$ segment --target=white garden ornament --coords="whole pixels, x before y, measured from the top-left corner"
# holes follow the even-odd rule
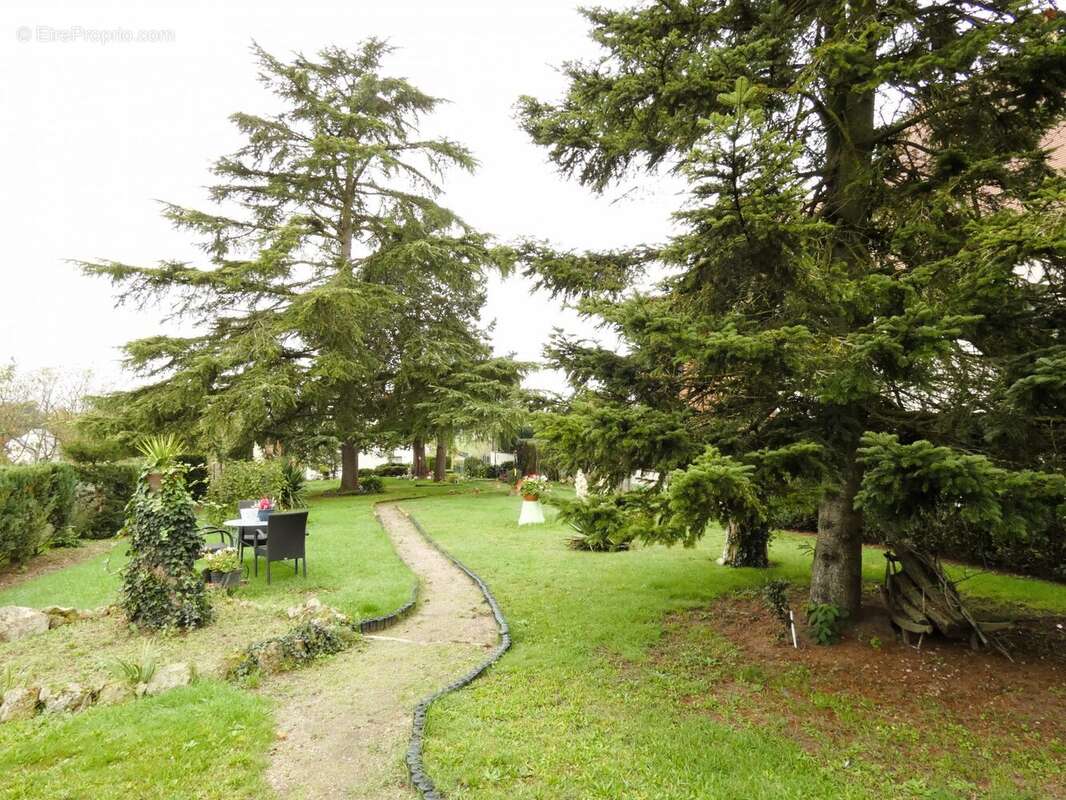
[[[578,469],[575,479],[575,494],[578,499],[585,499],[588,495],[588,482],[583,470]]]
[[[518,490],[523,497],[523,501],[518,522],[519,526],[544,523],[545,519],[540,499],[548,492],[548,484],[547,480],[537,475],[530,475],[523,478],[519,484]]]

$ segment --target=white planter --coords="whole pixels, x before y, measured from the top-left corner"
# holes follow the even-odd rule
[[[523,500],[518,525],[540,524],[545,522],[542,504],[539,500]]]
[[[244,508],[240,509],[240,517],[243,522],[250,523],[258,523],[258,509],[254,507],[250,508]]]

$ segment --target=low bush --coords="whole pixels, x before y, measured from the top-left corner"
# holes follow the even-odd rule
[[[375,475],[383,477],[401,477],[407,475],[409,471],[409,466],[404,464],[396,464],[388,463],[377,466],[373,471]]]
[[[136,465],[123,463],[76,464],[74,468],[77,479],[77,493],[75,502],[74,527],[82,538],[99,539],[113,537],[123,527],[125,509],[135,490],[140,469]]]
[[[377,475],[371,475],[360,478],[358,487],[361,494],[375,494],[384,492],[384,482],[383,478]]]
[[[466,478],[476,479],[487,478],[491,477],[490,472],[491,466],[486,460],[475,457],[467,457],[462,464],[462,469],[463,473]]]
[[[635,535],[628,528],[628,522],[625,512],[627,499],[620,495],[591,495],[587,498],[572,500],[553,500],[551,504],[559,508],[559,519],[569,524],[577,534],[566,542],[571,549],[595,552],[616,552],[628,550]]]
[[[58,533],[57,541],[62,543],[70,540],[70,528],[74,513],[77,480],[74,469],[68,464],[48,463],[28,466],[12,466],[0,468],[0,562],[21,563],[39,552]]]

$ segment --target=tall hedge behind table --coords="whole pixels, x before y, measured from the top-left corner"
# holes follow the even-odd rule
[[[122,607],[131,622],[154,629],[199,627],[211,622],[212,612],[201,575],[194,570],[194,564],[201,552],[203,543],[198,529],[192,498],[185,483],[186,465],[172,461],[144,468],[129,507],[126,528],[130,537],[130,560],[123,572]]]

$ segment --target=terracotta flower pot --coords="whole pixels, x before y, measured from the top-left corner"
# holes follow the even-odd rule
[[[162,474],[157,472],[152,472],[147,475],[147,481],[149,489],[152,493],[160,493],[162,486]]]
[[[536,495],[524,494],[522,498],[526,501],[538,501],[540,497]]]

